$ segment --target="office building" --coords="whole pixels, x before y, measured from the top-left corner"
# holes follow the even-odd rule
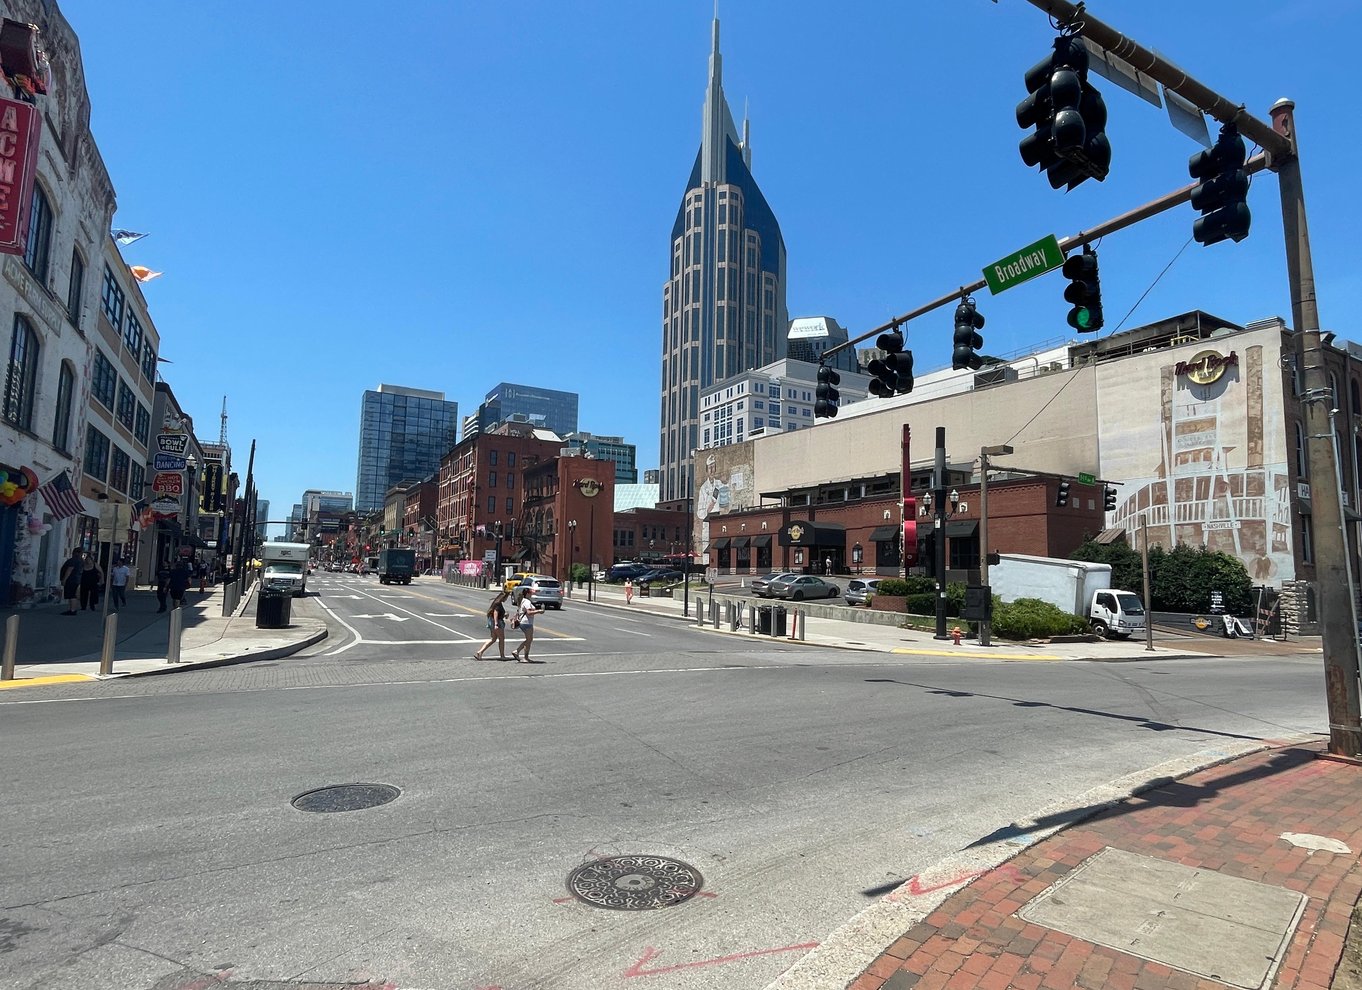
[[[533,428],[550,430],[562,437],[577,432],[579,400],[578,393],[503,382],[487,393],[475,416],[464,417],[462,438],[466,439],[479,432],[486,433],[499,424],[509,422],[525,424]]]
[[[636,462],[636,446],[625,442],[624,438],[613,436],[597,436],[583,431],[565,436],[564,456],[572,454],[613,461],[616,466],[615,480],[617,484],[636,484],[638,477]]]
[[[267,521],[269,518],[269,513],[270,501],[266,499],[257,499],[256,504],[256,515],[257,523],[255,529],[256,542],[262,542],[266,540],[267,526]]]
[[[814,412],[817,365],[788,358],[731,377],[702,392],[700,449],[739,443],[756,436],[809,428],[816,424]],[[852,371],[839,371],[841,380],[838,386],[841,408],[866,397],[870,378]],[[834,357],[852,353],[850,348]]]
[[[438,471],[442,457],[454,447],[459,420],[457,403],[445,400],[444,393],[382,384],[375,390],[365,390],[362,402],[355,510],[372,512],[383,508],[385,495],[390,488],[405,481],[418,480]]]
[[[849,339],[847,330],[830,317],[808,317],[791,320],[787,337],[787,358],[814,364],[824,363],[839,372],[858,372],[857,358],[854,347],[846,347],[824,361],[823,356],[826,351],[838,345],[846,344]]]
[[[752,176],[750,132],[746,119],[740,139],[722,90],[718,19],[714,20],[708,84],[704,105],[701,144],[670,236],[669,278],[663,291],[661,419],[659,452],[662,500],[684,498],[691,485],[691,451],[700,445],[700,395],[716,382],[785,357],[788,322],[786,299],[786,250],[777,220]]]

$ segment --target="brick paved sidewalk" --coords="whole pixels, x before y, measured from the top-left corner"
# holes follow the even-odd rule
[[[1073,872],[1107,847],[1156,859],[1155,873],[1170,863],[1206,870],[1197,882],[1216,883],[1222,874],[1304,894],[1306,901],[1268,985],[1295,990],[1327,990],[1341,957],[1350,916],[1362,888],[1362,767],[1319,757],[1322,744],[1266,750],[1147,791],[1042,841],[958,891],[907,932],[850,985],[851,990],[916,990],[1112,988],[1116,990],[1214,990],[1231,985],[1023,920],[1018,913],[1050,886]],[[1130,931],[1130,941],[1155,959],[1160,953],[1143,934],[1170,918],[1185,946],[1211,940],[1194,911],[1175,911]],[[1283,833],[1304,833],[1345,843],[1348,854],[1305,848],[1281,838]],[[1107,924],[1125,907],[1117,902],[1137,896],[1114,888]],[[1053,894],[1061,912],[1074,910],[1068,887]]]

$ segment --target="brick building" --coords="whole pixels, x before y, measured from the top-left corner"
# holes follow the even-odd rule
[[[566,581],[572,563],[589,563],[599,570],[614,562],[612,539],[614,528],[614,492],[616,469],[614,461],[575,456],[565,456],[551,459],[525,471],[524,522],[518,539],[523,561],[530,568]]]

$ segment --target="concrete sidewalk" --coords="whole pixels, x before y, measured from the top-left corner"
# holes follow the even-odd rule
[[[222,615],[226,588],[221,584],[202,593],[192,590],[185,595],[182,617],[180,663],[168,665],[170,611],[160,612],[154,592],[148,589],[128,591],[126,606],[119,610],[113,677],[176,672],[286,656],[326,637],[326,625],[317,619],[293,618],[285,629],[257,629],[252,609],[254,588],[244,597],[230,616]],[[0,682],[0,689],[98,678],[103,638],[103,623],[99,612],[83,611],[73,616],[63,615],[61,604],[12,613],[19,617],[15,680]]]

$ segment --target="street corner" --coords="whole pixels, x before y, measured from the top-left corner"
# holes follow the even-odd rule
[[[22,688],[37,687],[98,680],[96,676],[80,673],[71,674],[39,675],[25,677],[21,676],[14,679],[0,681],[0,691]]]

